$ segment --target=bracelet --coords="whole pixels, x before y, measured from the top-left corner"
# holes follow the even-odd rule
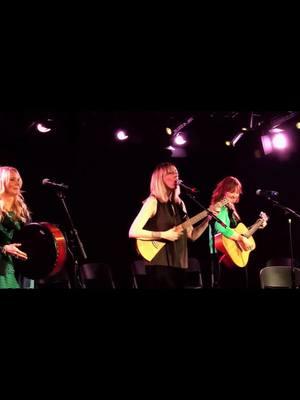
[[[2,254],[6,254],[5,245],[4,246],[0,246],[0,251]]]

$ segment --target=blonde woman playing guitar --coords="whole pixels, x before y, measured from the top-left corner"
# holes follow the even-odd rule
[[[186,208],[180,196],[180,189],[178,183],[179,176],[178,171],[174,164],[170,163],[164,163],[157,166],[152,174],[150,188],[150,196],[145,200],[141,209],[132,224],[129,231],[129,237],[137,240],[137,245],[139,252],[146,261],[146,269],[149,288],[178,288],[183,287],[184,269],[188,268],[188,258],[187,239],[196,240],[201,236],[208,226],[208,219],[207,211],[204,211],[190,220],[187,216]],[[193,223],[201,221],[197,227],[193,227]]]

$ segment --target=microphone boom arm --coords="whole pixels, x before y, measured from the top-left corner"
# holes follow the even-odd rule
[[[224,228],[228,228],[228,226],[221,220],[216,216],[214,215],[215,214],[203,205],[197,200],[194,198],[196,197],[191,194],[187,193],[186,195],[194,201],[199,207],[207,212],[210,217],[211,215],[212,219],[213,219],[224,227]]]
[[[299,219],[300,219],[300,215],[298,214],[293,210],[287,207],[282,205],[277,201],[274,200],[270,198],[269,200],[271,201],[273,205],[284,210],[285,212],[294,216]]]

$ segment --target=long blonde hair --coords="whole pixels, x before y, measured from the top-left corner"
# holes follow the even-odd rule
[[[171,166],[176,168],[174,164],[167,162],[158,165],[155,169],[152,174],[150,186],[150,191],[151,195],[158,199],[161,203],[168,203],[169,199],[168,193],[165,185],[163,179]],[[181,204],[182,201],[179,196],[180,194],[180,189],[179,184],[173,192],[172,198],[175,203]]]
[[[0,169],[0,220],[2,220],[5,213],[6,213],[4,200],[3,199],[3,195],[6,191],[11,177],[11,173],[14,172],[20,177],[20,189],[23,183],[20,175],[17,169],[13,167],[7,166],[2,166]],[[30,221],[31,219],[30,213],[25,203],[23,195],[21,193],[17,194],[12,205],[12,210],[15,214],[15,218],[25,223]]]

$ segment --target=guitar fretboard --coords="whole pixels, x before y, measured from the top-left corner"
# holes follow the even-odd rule
[[[263,219],[259,219],[249,230],[249,231],[245,236],[248,238],[252,236],[259,228],[263,222]]]
[[[206,210],[203,211],[191,218],[186,221],[180,225],[183,229],[186,229],[189,225],[193,225],[197,223],[199,221],[205,218],[208,214]]]

